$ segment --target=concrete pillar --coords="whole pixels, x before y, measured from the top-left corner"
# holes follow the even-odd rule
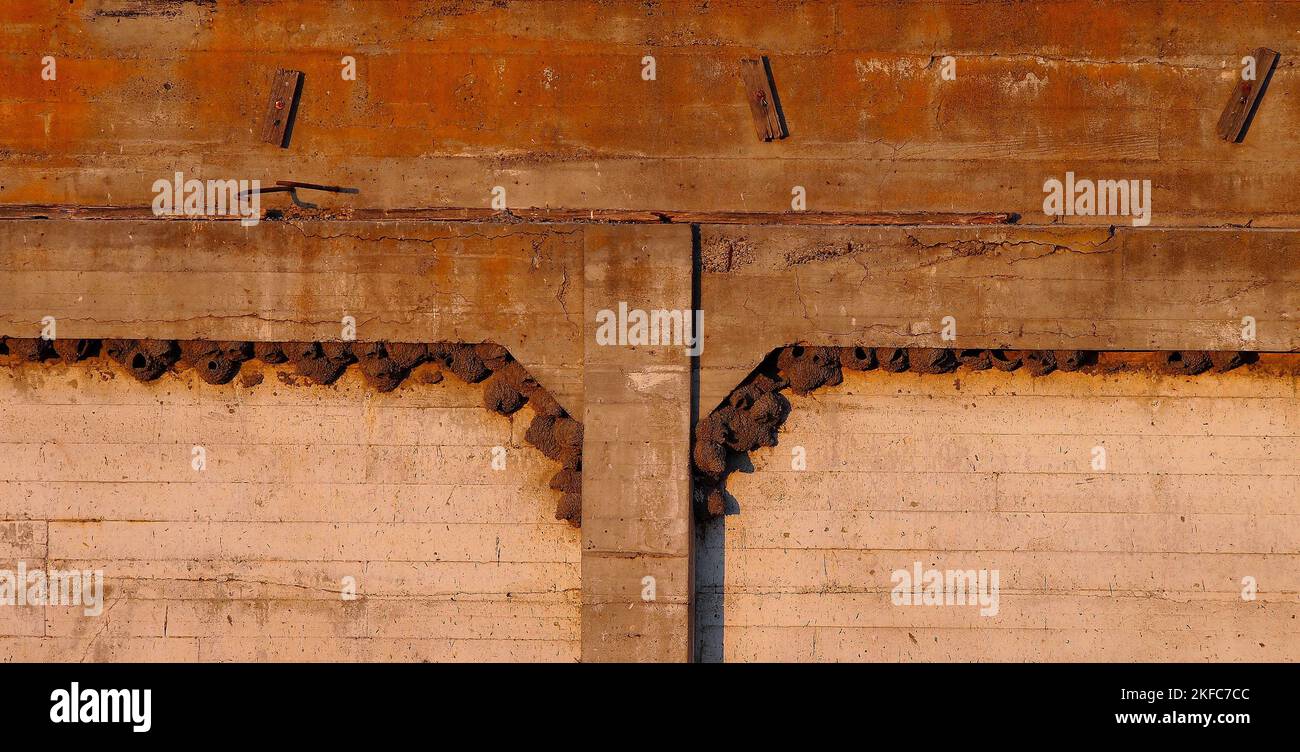
[[[622,302],[628,311],[692,310],[692,240],[689,226],[591,226],[587,227],[585,246],[585,336],[582,584],[582,660],[590,661],[682,662],[691,660],[691,602],[692,598],[690,473],[691,360],[684,346],[600,344],[597,339],[597,316],[602,309],[618,316]]]

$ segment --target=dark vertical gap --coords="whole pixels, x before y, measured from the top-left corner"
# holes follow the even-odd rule
[[[789,137],[789,129],[781,104],[779,92],[776,86],[769,58],[763,55],[760,59],[771,91],[773,100],[772,102],[773,108],[778,120],[780,131],[776,136],[778,140]]]
[[[1258,70],[1256,73],[1259,78],[1259,91],[1246,117],[1243,122],[1240,134],[1234,140],[1235,144],[1243,142],[1250,127],[1263,100],[1275,69],[1280,61],[1280,57],[1275,57],[1272,63],[1264,74],[1260,76]]]
[[[697,627],[696,608],[698,597],[696,558],[703,549],[696,539],[697,525],[695,521],[695,488],[693,466],[693,440],[695,428],[699,420],[700,382],[700,358],[698,354],[691,356],[688,441],[688,492],[690,530],[688,538],[692,545],[688,567],[691,592],[689,600],[688,621],[688,632],[690,643],[690,659],[697,663],[702,659],[703,649],[697,649]],[[691,223],[692,279],[691,304],[693,318],[701,315],[701,263],[702,259],[699,224]],[[703,334],[704,325],[700,325],[699,330]]]
[[[722,613],[723,591],[725,572],[725,516],[701,522],[696,521],[694,480],[692,471],[690,490],[691,539],[693,544],[690,561],[691,602],[689,619],[692,648],[692,659],[696,662],[721,662],[723,658],[723,631],[721,621],[714,627],[701,628],[698,610],[701,592],[708,597],[706,607],[720,618]],[[692,307],[697,316],[706,314],[702,298],[702,250],[700,225],[693,223],[691,227],[692,253]],[[700,380],[700,354],[691,357],[690,433],[692,450],[695,426],[699,423],[701,409]],[[701,328],[704,345],[700,349],[701,355],[709,338],[703,334],[708,328],[707,316]]]
[[[286,115],[287,119],[286,126],[281,142],[280,147],[287,149],[290,145],[304,85],[305,79],[305,73],[301,73],[298,77],[288,110]]]

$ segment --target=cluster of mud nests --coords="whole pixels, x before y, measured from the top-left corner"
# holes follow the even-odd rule
[[[350,365],[356,364],[369,384],[382,393],[395,389],[418,364],[434,363],[467,383],[483,383],[483,406],[507,417],[527,404],[534,414],[524,439],[563,467],[550,481],[551,488],[561,493],[555,517],[580,526],[583,424],[568,415],[560,405],[504,347],[495,344],[355,342],[258,342],[187,340],[69,339],[52,340],[0,338],[0,354],[13,360],[37,362],[52,360],[74,362],[102,356],[111,359],[140,381],[152,381],[168,371],[193,370],[208,384],[226,384],[237,376],[244,362],[256,359],[268,364],[290,363],[299,375],[322,385],[336,381]],[[432,384],[442,379],[440,371],[429,380]]]
[[[781,392],[787,388],[801,396],[821,387],[841,384],[844,370],[866,371],[876,369],[894,373],[908,371],[925,374],[949,373],[958,369],[1014,371],[1022,369],[1035,376],[1045,376],[1055,371],[1103,373],[1130,368],[1153,368],[1170,374],[1195,375],[1209,371],[1228,371],[1252,361],[1255,355],[1243,352],[1171,351],[1152,353],[1103,353],[1075,350],[998,350],[974,349],[835,347],[792,345],[774,351],[718,408],[697,423],[692,450],[695,512],[701,520],[724,514],[728,497],[724,483],[737,455],[777,444],[777,433],[792,407]]]

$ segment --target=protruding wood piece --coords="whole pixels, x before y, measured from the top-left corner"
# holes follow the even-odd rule
[[[1253,54],[1255,62],[1255,75],[1253,79],[1239,81],[1218,122],[1218,134],[1226,141],[1240,143],[1244,138],[1279,59],[1279,53],[1266,48],[1258,48]]]
[[[278,69],[273,80],[269,103],[262,130],[262,141],[286,148],[291,125],[297,108],[297,103],[301,90],[303,75],[302,71]]]
[[[778,98],[777,98],[768,60],[764,57],[757,59],[741,59],[741,73],[758,136],[764,141],[785,138],[788,134]]]

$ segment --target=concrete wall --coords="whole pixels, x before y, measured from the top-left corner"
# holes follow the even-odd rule
[[[792,399],[793,410],[776,447],[751,453],[754,473],[734,473],[728,483],[740,513],[700,526],[698,613],[700,628],[698,652],[704,660],[888,661],[1097,660],[1109,661],[1290,660],[1300,659],[1300,516],[1300,394],[1295,373],[1265,374],[1258,368],[1188,379],[1144,374],[1027,376],[993,371],[934,376],[846,373],[844,384]],[[971,606],[892,606],[891,571],[911,568],[916,560],[926,569],[1000,569],[999,615],[984,618]],[[1092,446],[1107,448],[1107,471],[1092,471]],[[1243,601],[1241,579],[1249,575],[1258,581],[1257,600]],[[807,470],[791,470],[792,447],[805,448]]]
[[[332,387],[301,385],[287,373],[250,361],[233,384],[212,387],[186,372],[143,385],[102,360],[82,364],[0,367],[0,567],[104,569],[107,595],[104,616],[87,618],[78,607],[0,608],[0,660],[46,661],[227,660],[567,661],[579,658],[579,531],[554,519],[555,495],[546,485],[556,466],[522,441],[529,411],[505,419],[482,408],[479,388],[449,378],[438,384],[424,383],[428,365],[390,394],[368,389],[355,367]],[[495,472],[490,465],[492,446],[506,447],[507,469]],[[191,467],[193,445],[205,447],[207,464],[202,472]],[[355,577],[357,600],[342,600],[343,577]]]
[[[0,6],[0,66],[8,83],[0,95],[0,130],[7,135],[0,190],[4,202],[148,206],[153,181],[183,169],[187,177],[314,181],[357,187],[357,195],[313,194],[309,200],[346,207],[487,206],[492,185],[506,187],[509,206],[787,211],[794,184],[806,187],[809,211],[1015,211],[1042,222],[1043,180],[1070,170],[1089,178],[1147,178],[1153,182],[1153,224],[1298,225],[1300,196],[1291,188],[1299,160],[1291,138],[1300,108],[1294,64],[1300,5],[1270,1],[1134,2],[1121,0],[778,2],[739,0],[567,0],[248,3],[10,0]],[[1262,44],[1282,54],[1272,85],[1243,145],[1220,141],[1214,128],[1245,56]],[[755,136],[739,60],[767,54],[791,137],[766,144]],[[305,72],[302,100],[288,150],[258,141],[272,76],[278,66]],[[57,80],[38,76],[45,54],[58,59]],[[357,60],[356,81],[341,78],[343,56]],[[657,58],[655,80],[641,78],[645,55]],[[956,80],[942,78],[942,58],[956,59]],[[288,197],[267,197],[267,206],[289,207]]]
[[[33,338],[53,315],[62,338],[336,339],[342,315],[355,316],[360,340],[496,342],[507,347],[574,416],[588,416],[592,523],[580,534],[551,521],[550,466],[522,447],[524,473],[497,478],[468,460],[504,421],[478,411],[472,389],[446,420],[409,417],[424,392],[412,383],[385,397],[364,392],[352,373],[337,389],[213,388],[171,379],[144,386],[51,364],[4,372],[3,436],[0,556],[108,560],[124,594],[108,620],[6,613],[12,657],[169,657],[202,658],[685,658],[690,584],[681,416],[706,414],[773,347],[789,343],[1028,348],[1298,350],[1294,262],[1300,210],[1294,150],[1297,4],[1257,1],[820,2],[537,0],[265,3],[113,0],[0,2],[0,218],[0,249],[0,334]],[[865,376],[876,391],[843,402],[820,392],[786,429],[810,431],[812,496],[772,487],[779,464],[731,483],[743,506],[724,545],[706,528],[705,560],[733,551],[700,605],[706,657],[807,657],[836,655],[827,640],[865,613],[902,650],[940,650],[925,631],[969,627],[947,609],[904,631],[907,614],[852,606],[877,580],[853,579],[893,562],[843,564],[832,553],[917,547],[1038,558],[985,564],[1007,572],[1008,600],[1035,577],[1052,600],[1033,611],[1010,599],[994,628],[959,633],[991,656],[1048,657],[1122,650],[1107,631],[1174,624],[1197,571],[1231,595],[1213,545],[1234,556],[1258,554],[1266,594],[1290,564],[1286,468],[1258,481],[1260,457],[1295,457],[1293,439],[1241,437],[1294,407],[1294,376],[1253,380],[1236,373],[1183,387],[1206,399],[1151,427],[1135,418],[1111,462],[1149,472],[1084,498],[1058,492],[999,507],[1035,469],[1083,461],[992,430],[971,437],[925,424],[986,411],[986,425],[1043,426],[1063,413],[1112,424],[1107,382],[1076,375],[1028,386],[1024,376],[969,376],[947,411],[896,408],[877,425],[878,404],[913,377]],[[525,208],[640,210],[783,212],[754,222],[789,222],[793,186],[806,188],[808,212],[900,212],[906,228],[767,228],[614,227],[423,221],[487,207],[495,185],[519,218]],[[287,194],[265,194],[262,209],[284,219],[245,229],[232,222],[156,221],[147,213],[155,180],[185,178],[317,181],[353,191],[306,194],[321,210],[295,208]],[[712,322],[691,378],[660,352],[589,352],[593,311],[636,296],[649,309],[686,307],[687,294]],[[1047,217],[1042,210],[1044,179],[1065,175],[1152,181],[1152,228],[1111,228],[1112,217]],[[1246,54],[1263,44],[1283,57],[1244,143],[1224,143],[1214,129]],[[755,138],[740,61],[767,55],[791,137],[768,143]],[[1243,440],[1246,478],[1271,505],[1223,514],[1233,495],[1223,485],[1161,486],[1203,461],[1216,474]],[[258,140],[275,69],[304,71],[304,89],[287,149]],[[1141,444],[1140,431],[1219,430],[1239,389],[1290,395],[1229,434]],[[844,466],[878,462],[872,480],[905,485],[886,513],[824,473],[832,447]],[[261,482],[250,509],[241,494],[197,495],[186,451],[201,440],[220,448],[203,482]],[[1130,616],[1083,609],[1080,593],[1109,590],[1151,587]],[[919,227],[951,212],[1019,212],[1019,227]],[[1020,390],[1072,387],[1068,409],[1005,403],[1007,383]],[[1035,648],[1006,626],[1083,631],[1086,637]],[[1219,658],[1259,657],[1217,631],[1194,647]],[[651,556],[662,581],[660,608],[646,606],[638,590]],[[363,421],[381,405],[407,417],[391,447],[381,423]],[[578,579],[597,623],[577,651]],[[364,600],[343,603],[331,588],[358,567]],[[958,342],[938,343],[936,322],[949,313],[961,320]],[[350,478],[397,483],[381,502]],[[1134,380],[1140,402],[1178,382]],[[1228,623],[1221,613],[1185,619],[1200,631]],[[1148,556],[1112,565],[1053,556]],[[299,490],[323,477],[343,490],[312,496]],[[1202,509],[1131,511],[1193,498]],[[998,396],[966,408],[971,382]],[[843,634],[846,658],[876,643]],[[432,508],[420,484],[435,484],[448,501]],[[1258,339],[1240,336],[1244,316],[1259,321]],[[341,77],[343,56],[356,58],[356,80]],[[819,595],[765,593],[787,583]],[[57,78],[42,77],[45,55],[58,62]],[[642,78],[644,56],[657,59],[657,76]],[[1150,639],[1132,650],[1159,658]],[[940,75],[950,54],[958,76]]]

